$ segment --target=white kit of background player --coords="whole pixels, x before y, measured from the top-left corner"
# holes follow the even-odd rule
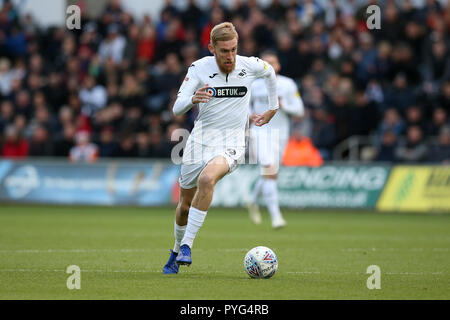
[[[199,106],[199,113],[184,150],[180,176],[180,199],[177,206],[174,226],[175,244],[168,261],[163,269],[163,274],[178,273],[179,265],[188,265],[192,263],[191,250],[196,235],[203,223],[212,200],[214,186],[221,178],[236,168],[243,160],[245,153],[245,133],[249,120],[250,87],[257,78],[264,78],[268,92],[268,104],[264,112],[253,117],[254,124],[261,126],[269,122],[278,109],[278,100],[276,86],[276,76],[272,66],[259,58],[238,56],[237,52],[238,36],[233,25],[229,21],[215,26],[211,32],[211,41],[208,47],[213,56],[205,57],[196,61],[190,66],[173,107],[174,114],[179,115],[185,113],[195,105]]]
[[[251,155],[251,159],[256,158],[257,162],[261,168],[261,175],[256,183],[247,205],[249,210],[251,220],[256,224],[261,224],[261,216],[258,205],[258,199],[262,195],[270,215],[273,228],[279,228],[285,226],[286,222],[283,217],[279,208],[277,184],[277,173],[279,168],[279,164],[290,135],[290,116],[292,115],[300,117],[304,115],[304,105],[299,93],[297,85],[291,78],[278,74],[281,68],[278,58],[275,53],[269,52],[265,52],[260,57],[271,64],[277,75],[277,88],[279,99],[279,110],[269,123],[263,127],[252,125],[250,131],[249,150]],[[268,94],[264,82],[258,79],[253,84],[251,90],[251,112],[258,114],[267,108],[268,98]]]

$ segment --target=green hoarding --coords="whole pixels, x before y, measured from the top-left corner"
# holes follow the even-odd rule
[[[281,167],[278,173],[279,206],[295,208],[307,207],[316,208],[374,208],[389,175],[390,167],[379,165],[326,165],[319,167]],[[242,165],[234,172],[226,176],[216,187],[213,200],[213,205],[231,207],[244,205],[254,186],[259,176],[259,167],[252,165]]]

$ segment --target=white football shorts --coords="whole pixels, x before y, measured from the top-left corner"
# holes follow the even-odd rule
[[[196,187],[199,175],[209,162],[218,156],[224,156],[229,167],[228,173],[230,173],[236,169],[239,165],[245,161],[245,147],[243,146],[236,147],[216,146],[206,146],[195,143],[188,143],[183,153],[183,158],[181,166],[179,182],[181,187],[184,189],[190,189]]]
[[[281,160],[287,143],[287,139],[279,136],[278,132],[269,130],[262,130],[253,128],[250,132],[249,150],[251,159],[255,159],[257,163],[261,166],[278,165]]]

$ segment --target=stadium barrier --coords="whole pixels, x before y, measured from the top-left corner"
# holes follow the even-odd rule
[[[1,160],[0,165],[0,201],[27,203],[108,205],[140,205],[145,206],[170,204],[172,195],[179,173],[178,167],[166,161],[139,162],[135,161],[102,161],[92,164],[76,164],[65,161],[51,160],[19,161]]]
[[[374,208],[389,175],[390,167],[385,165],[343,165],[327,164],[320,167],[281,167],[278,173],[279,203],[281,207],[296,208]],[[243,206],[259,176],[260,172],[258,166],[241,166],[236,170],[236,174],[229,175],[219,182],[215,190],[213,201],[213,205],[230,206]]]
[[[450,166],[395,166],[392,171],[389,179],[383,191],[377,204],[377,209],[382,211],[431,212],[436,212],[450,211]]]
[[[138,161],[134,160],[103,160],[93,164],[77,164],[62,160],[30,159],[24,161],[0,160],[0,202],[60,204],[109,205],[163,206],[175,204],[179,196],[178,179],[180,167],[167,160]],[[440,211],[450,212],[450,167],[438,166],[392,166],[384,164],[328,163],[320,167],[281,167],[278,173],[279,201],[282,208],[336,208],[375,209],[383,211],[417,211],[421,212]],[[238,169],[223,178],[216,186],[213,199],[212,206],[231,207],[244,207],[260,173],[259,167],[255,165],[241,165]]]

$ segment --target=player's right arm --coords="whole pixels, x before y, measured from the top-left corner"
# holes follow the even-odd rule
[[[267,110],[262,114],[255,117],[254,122],[256,126],[261,126],[269,122],[276,113],[279,108],[278,102],[277,87],[277,81],[275,72],[273,68],[270,64],[263,60],[254,57],[250,57],[251,63],[257,78],[263,78],[265,82],[268,94],[268,101],[269,105]]]
[[[304,116],[304,105],[297,86],[293,80],[290,79],[283,85],[287,86],[288,90],[286,90],[286,94],[281,98],[282,103],[280,104],[280,108],[285,112],[292,115],[300,117]]]
[[[191,65],[185,78],[179,90],[177,98],[173,106],[173,113],[176,115],[181,115],[185,113],[193,107],[199,103],[204,103],[208,101],[211,96],[212,95],[205,90],[210,86],[207,84],[201,88],[201,84],[202,85],[199,79],[196,75],[195,66]]]

